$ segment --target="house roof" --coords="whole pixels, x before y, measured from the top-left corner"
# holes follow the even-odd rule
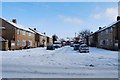
[[[32,31],[33,31],[33,32],[38,34],[42,36],[45,36],[45,34],[41,33],[38,31],[31,28],[28,29]]]
[[[0,41],[6,41],[4,38],[3,39],[1,35],[0,37]]]
[[[112,26],[118,23],[119,22],[120,22],[120,20],[118,21],[116,21],[109,25],[104,27],[101,29],[95,32],[100,32],[110,27],[114,27],[116,26]]]
[[[102,28],[103,29],[98,30],[95,32],[90,34],[89,36],[91,36],[96,33],[99,32],[100,32],[110,27],[117,27],[112,25],[114,25],[118,23],[119,21],[120,23],[120,20],[119,20],[117,21],[116,21],[109,25]]]
[[[42,36],[50,37],[51,38],[50,36],[44,34],[39,32],[39,31],[29,28],[26,27],[22,25],[13,23],[14,22],[9,21],[2,17],[0,18],[2,19],[9,23],[15,27],[19,29],[20,29],[31,32],[32,33],[37,33],[41,35]]]
[[[45,37],[53,38],[51,36],[47,35],[43,34],[45,33],[41,33],[37,30],[35,30],[31,28],[29,28],[29,29],[38,34],[42,36],[47,36]]]
[[[35,33],[33,31],[29,30],[30,29],[22,25],[13,23],[14,22],[9,21],[4,18],[1,18],[12,25],[17,28],[20,29],[31,32],[31,33]]]

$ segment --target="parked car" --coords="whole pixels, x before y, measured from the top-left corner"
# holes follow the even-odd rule
[[[74,44],[70,44],[70,47],[74,47]]]
[[[79,50],[79,46],[81,45],[77,44],[74,44],[74,50]]]
[[[52,45],[48,45],[47,48],[47,50],[55,50],[55,47]]]
[[[55,48],[59,48],[63,46],[60,44],[53,44],[53,45]]]
[[[44,44],[40,44],[40,47],[44,47]]]
[[[89,53],[89,46],[88,48],[87,44],[81,44],[79,47],[79,51],[80,53],[85,52]]]
[[[32,47],[28,46],[24,46],[23,49],[30,49]]]

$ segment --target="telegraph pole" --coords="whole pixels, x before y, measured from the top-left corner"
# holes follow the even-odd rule
[[[76,31],[75,33],[75,38],[76,36]]]

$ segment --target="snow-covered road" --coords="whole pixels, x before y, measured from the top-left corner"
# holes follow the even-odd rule
[[[38,48],[26,50],[8,51],[1,51],[2,53],[2,60],[1,58],[2,64],[2,77],[7,78],[16,78],[14,77],[21,78],[43,78],[65,78],[117,78],[118,76],[118,52],[116,51],[111,51],[95,48],[90,48],[90,53],[79,53],[78,51],[74,51],[72,47],[66,46],[61,48],[60,48],[53,51],[49,51],[44,48]]]

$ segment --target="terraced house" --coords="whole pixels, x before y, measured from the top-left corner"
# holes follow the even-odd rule
[[[0,23],[1,21],[0,26],[0,27],[5,28],[1,30],[1,37],[5,39],[7,42],[6,46],[7,45],[8,45],[8,49],[11,49],[9,50],[14,49],[21,49],[26,47],[27,46],[31,47],[35,47],[35,39],[34,41],[35,36],[33,31],[29,30],[29,29],[24,27],[24,26],[17,24],[17,23],[16,19],[14,19],[11,21],[7,21],[6,19],[2,18],[0,18]],[[7,48],[6,49],[7,51]]]
[[[97,47],[104,48],[105,49],[116,50],[120,49],[120,17],[119,17],[116,19],[118,20],[113,23],[107,26],[103,27],[104,28],[99,27],[99,30],[94,33],[93,34],[89,36],[89,45],[92,46],[93,44],[91,43],[94,43],[94,46]]]
[[[46,35],[46,33],[40,33],[40,32],[36,30],[36,28],[33,29],[29,28],[29,29],[35,33],[35,47],[42,47],[46,46],[50,44],[53,44],[52,40],[53,41],[51,37]]]

